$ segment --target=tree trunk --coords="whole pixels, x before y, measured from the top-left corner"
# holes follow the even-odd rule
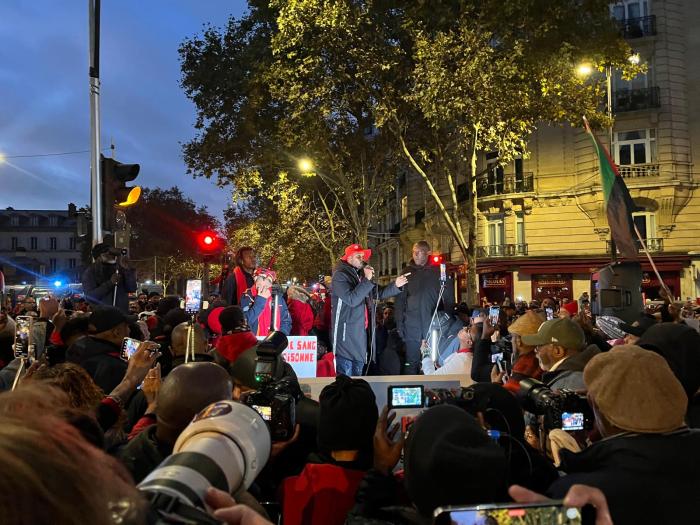
[[[476,145],[478,136],[478,129],[475,127],[475,134],[470,157],[470,170],[469,179],[471,192],[467,215],[468,237],[468,244],[466,252],[464,253],[467,270],[467,299],[469,305],[476,305],[480,304],[477,286],[477,263],[476,259],[477,237],[478,206],[477,203],[477,166]]]

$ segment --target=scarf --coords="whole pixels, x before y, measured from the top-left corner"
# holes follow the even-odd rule
[[[245,292],[248,286],[244,272],[240,266],[236,266],[234,270],[234,276],[236,284],[236,298],[235,296],[236,303],[234,304],[240,305],[242,296]]]

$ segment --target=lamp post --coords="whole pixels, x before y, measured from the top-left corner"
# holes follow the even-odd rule
[[[605,67],[606,87],[606,112],[609,122],[608,130],[609,148],[612,155],[613,139],[613,127],[612,120],[613,116],[612,109],[612,66],[608,65]],[[581,77],[589,77],[593,72],[593,66],[589,63],[584,62],[577,66],[576,73]]]

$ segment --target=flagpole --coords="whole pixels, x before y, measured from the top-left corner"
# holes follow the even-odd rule
[[[654,272],[662,287],[666,292],[670,300],[673,297],[670,290],[662,279],[658,270],[648,250],[645,242],[636,224],[634,224],[634,229],[640,243],[644,252],[647,257],[650,264]]]

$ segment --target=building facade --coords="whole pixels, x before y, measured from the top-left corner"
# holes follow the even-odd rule
[[[71,204],[67,210],[17,210],[10,208],[0,211],[0,266],[5,274],[6,284],[37,284],[59,280],[64,283],[73,282],[80,282],[81,248],[78,238],[76,211],[75,205]]]
[[[648,72],[627,82],[614,70],[612,77],[612,100],[615,119],[611,152],[638,208],[633,218],[664,280],[677,298],[700,297],[700,192],[696,191],[700,178],[693,155],[700,155],[700,39],[695,28],[700,24],[700,4],[693,0],[622,0],[611,5],[611,11],[628,43],[648,66]],[[565,125],[557,127],[542,126],[529,140],[530,156],[503,167],[496,165],[495,154],[481,157],[479,171],[487,171],[478,181],[477,252],[480,296],[496,302],[508,297],[529,300],[548,296],[575,298],[590,288],[591,274],[611,260],[610,234],[605,213],[597,161],[590,140],[581,129]],[[418,177],[410,174],[397,187],[396,206],[400,211],[400,224],[385,234],[376,248],[381,276],[388,281],[410,259],[411,243],[424,237],[463,274],[462,256],[442,224],[442,220]],[[657,298],[660,284],[645,256],[640,254],[643,272],[642,288],[647,299]],[[467,193],[458,189],[458,200],[466,201]],[[600,134],[601,141],[609,148],[607,133]],[[460,287],[463,297],[466,290],[462,281]]]

